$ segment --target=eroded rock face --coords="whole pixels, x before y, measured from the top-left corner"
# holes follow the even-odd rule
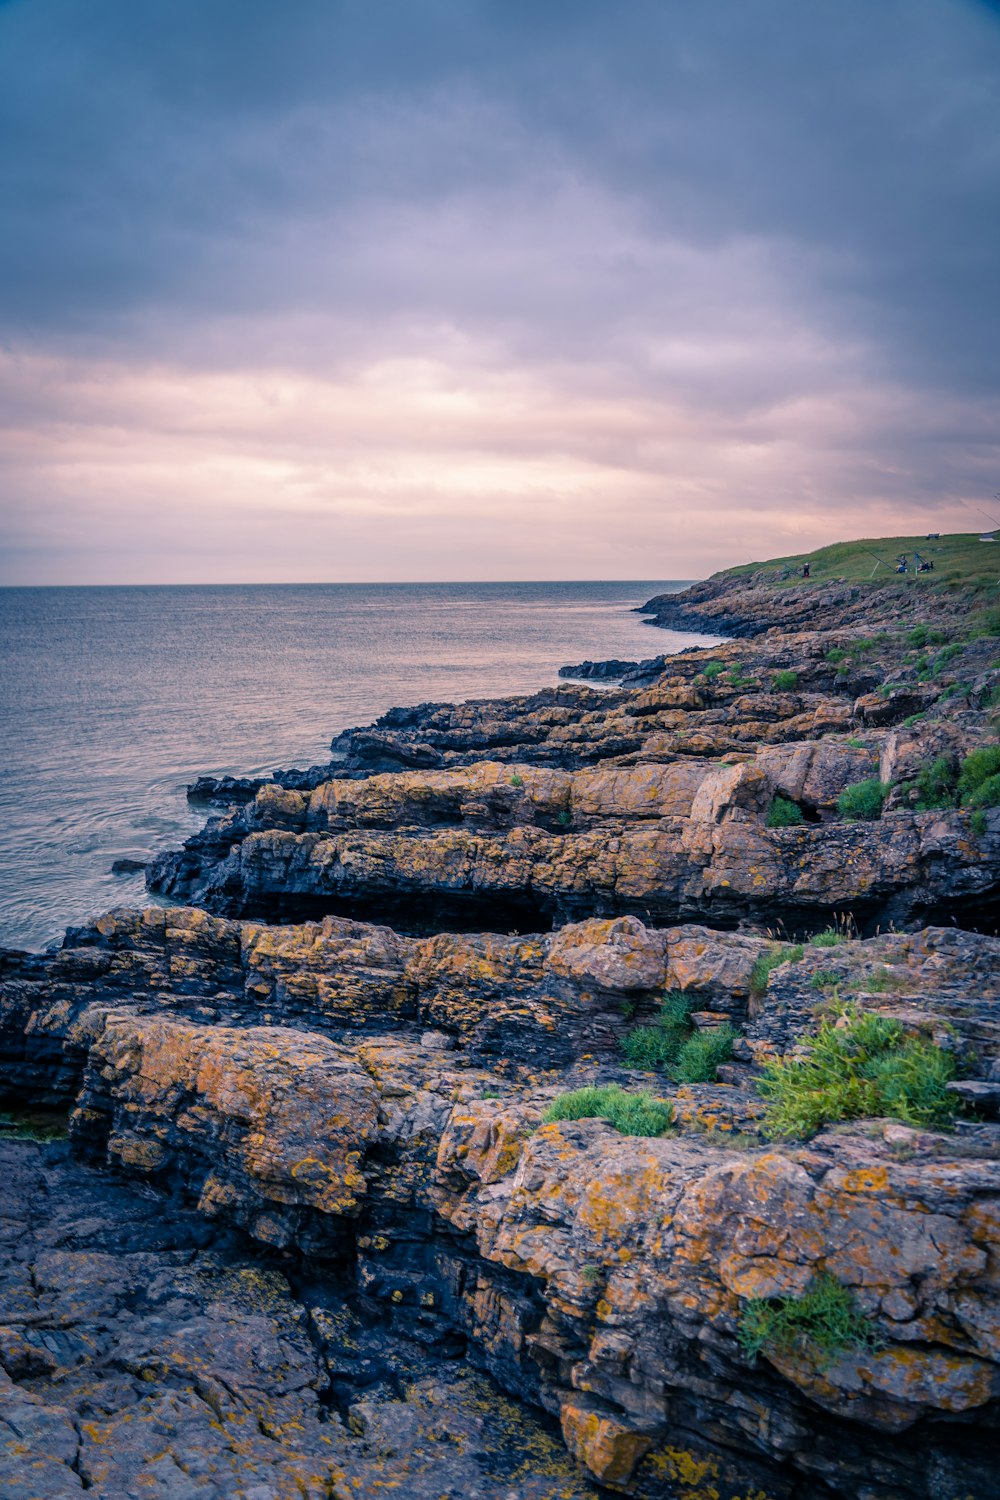
[[[762,818],[774,791],[761,772],[737,765],[703,777],[686,817],[670,815],[558,834],[529,823],[502,831],[449,827],[297,832],[281,829],[250,831],[228,847],[224,859],[192,860],[189,853],[161,860],[149,876],[153,889],[195,900],[225,915],[253,915],[269,909],[292,914],[348,907],[387,911],[398,926],[417,912],[437,912],[444,921],[465,909],[471,926],[494,906],[502,922],[509,911],[553,923],[592,913],[645,915],[662,924],[699,918],[726,925],[753,916],[760,921],[792,918],[818,923],[833,910],[854,910],[872,925],[994,903],[1000,879],[1000,820],[994,818],[984,834],[972,836],[967,812],[890,813],[880,821],[770,829]]]
[[[611,1009],[678,983],[738,1021],[752,1013],[746,1044],[772,1051],[797,1046],[816,963],[838,962],[860,975],[890,967],[926,990],[935,975],[945,1016],[957,1014],[946,996],[975,989],[995,970],[995,940],[941,931],[817,949],[774,970],[763,993],[751,990],[754,965],[769,941],[690,927],[657,932],[630,918],[585,923],[544,939],[401,939],[358,923],[269,930],[177,910],[106,918],[88,946],[22,964],[5,988],[6,1039],[36,1038],[55,1075],[74,1079],[72,1133],[80,1151],[196,1206],[204,1221],[342,1277],[399,1333],[470,1355],[517,1395],[558,1419],[566,1444],[597,1482],[635,1496],[684,1496],[684,1478],[698,1472],[723,1496],[801,1496],[863,1493],[875,1496],[987,1493],[996,1469],[988,1443],[999,1370],[1000,1130],[974,1126],[957,1140],[888,1123],[823,1134],[808,1145],[776,1147],[763,1139],[748,1065],[730,1085],[672,1086],[620,1070],[613,1034],[570,1067],[489,1066],[454,1010],[449,1031],[427,1031],[421,1015],[367,1038],[317,1018],[316,1001],[282,1013],[276,988],[298,999],[323,974],[333,984],[342,954],[351,992],[394,993],[400,984],[448,985],[456,1008],[463,974],[471,1005],[521,972]],[[822,1270],[851,1288],[882,1342],[826,1362],[804,1349],[747,1363],[736,1334],[748,1298],[802,1293]],[[624,1137],[599,1120],[543,1124],[543,1110],[558,1091],[611,1079],[657,1088],[674,1106],[678,1133],[659,1139]],[[975,1025],[981,1054],[996,1050],[996,1000],[980,994]],[[871,997],[877,1005],[915,1004],[902,987]],[[878,1433],[879,1476],[869,1476],[871,1433]],[[540,1007],[539,989],[522,991],[525,1009]],[[482,944],[494,962],[477,980]]]

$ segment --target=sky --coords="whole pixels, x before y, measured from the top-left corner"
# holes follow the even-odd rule
[[[859,536],[979,529],[1000,485],[1000,5],[975,0],[399,0],[0,0],[0,582],[11,584],[698,577],[721,566]]]

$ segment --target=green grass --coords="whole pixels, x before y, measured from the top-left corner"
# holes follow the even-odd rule
[[[671,1070],[671,1076],[678,1083],[716,1082],[718,1066],[732,1058],[737,1032],[727,1024],[715,1030],[695,1033],[686,1040],[679,1051],[676,1063]]]
[[[778,794],[774,798],[765,823],[768,828],[784,828],[802,825],[805,820],[800,807],[794,802]]]
[[[624,1036],[621,1043],[622,1051],[628,1066],[647,1071],[655,1071],[665,1069],[676,1062],[681,1049],[691,1032],[689,1017],[693,1006],[692,1001],[680,991],[667,992],[662,1001],[659,1013],[652,1025],[635,1028]]]
[[[701,674],[710,682],[722,674],[725,670],[725,666],[723,662],[717,661],[710,661],[702,667]]]
[[[883,966],[874,970],[863,982],[864,989],[870,993],[883,993],[904,988],[908,981]]]
[[[811,946],[826,948],[836,947],[851,941],[850,934],[845,923],[843,927],[838,924],[810,937],[808,941]]]
[[[982,782],[979,786],[967,799],[967,805],[980,813],[982,809],[1000,807],[1000,773]]]
[[[633,1093],[615,1085],[587,1087],[561,1095],[552,1102],[543,1114],[543,1122],[568,1121],[589,1118],[604,1119],[622,1134],[651,1137],[663,1135],[673,1124],[673,1112],[668,1103],[646,1092]]]
[[[26,1139],[41,1142],[66,1139],[68,1135],[68,1116],[66,1112],[40,1108],[0,1110],[0,1139]]]
[[[975,806],[996,805],[995,803],[975,801],[976,796],[986,784],[1000,774],[1000,744],[992,744],[973,751],[964,760],[958,777],[957,791],[960,802]]]
[[[679,990],[665,995],[658,1017],[652,1025],[634,1028],[622,1038],[621,1047],[627,1065],[643,1071],[664,1071],[676,1082],[715,1082],[717,1066],[731,1057],[737,1033],[729,1025],[707,1033],[693,1032],[689,1019],[693,1002]]]
[[[957,1071],[952,1054],[921,1038],[907,1035],[900,1021],[847,1006],[836,1017],[823,1020],[807,1057],[780,1059],[767,1064],[757,1089],[768,1104],[764,1130],[773,1137],[808,1138],[824,1125],[846,1120],[887,1116],[917,1127],[944,1128],[951,1124],[957,1109],[956,1097],[945,1087]]]
[[[522,776],[518,772],[514,772],[510,778],[510,785],[514,788],[522,788],[525,784]]]
[[[810,981],[811,987],[815,989],[826,989],[840,984],[844,976],[835,970],[823,969],[815,972]]]
[[[824,1369],[840,1354],[852,1348],[876,1347],[880,1341],[874,1327],[858,1306],[851,1291],[828,1273],[821,1272],[802,1296],[750,1300],[743,1309],[739,1321],[738,1340],[745,1354],[753,1361],[761,1353],[793,1354],[799,1350],[808,1354]]]
[[[870,778],[845,788],[838,799],[838,812],[845,821],[871,821],[881,817],[883,803],[890,789],[883,785],[878,778]]]
[[[820,583],[836,580],[864,582],[870,579],[878,557],[882,564],[874,573],[873,584],[902,584],[914,589],[944,585],[966,585],[992,596],[996,596],[1000,551],[996,544],[981,544],[976,533],[943,534],[937,541],[927,541],[924,536],[899,536],[841,542],[810,552],[785,556],[746,564],[724,571],[721,576],[737,576],[767,569],[778,571],[788,568],[790,576],[778,586],[802,585],[801,567],[807,560],[810,564],[811,576],[809,582]],[[933,573],[896,575],[894,570],[897,553],[908,552],[911,568],[913,551],[935,564]],[[1000,611],[997,615],[995,631],[991,611],[983,614],[982,633],[1000,633]]]
[[[923,811],[955,807],[960,804],[977,810],[1000,805],[1000,744],[990,744],[973,751],[963,761],[960,768],[953,756],[941,755],[920,769],[914,783],[917,790],[916,808]]]
[[[757,958],[750,973],[749,986],[752,994],[759,997],[765,993],[771,972],[785,962],[799,962],[804,955],[804,947],[800,944],[794,945],[775,945]]]
[[[798,674],[793,670],[783,670],[776,673],[772,680],[772,689],[779,692],[794,691],[798,685]]]
[[[956,783],[958,768],[954,758],[948,755],[939,755],[931,762],[921,767],[914,782],[918,795],[915,807],[919,810],[924,811],[954,806],[956,798]]]

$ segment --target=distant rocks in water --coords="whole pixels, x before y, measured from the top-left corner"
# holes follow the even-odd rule
[[[558,672],[559,678],[579,679],[597,681],[619,681],[626,686],[642,686],[656,681],[665,669],[666,657],[662,655],[638,662],[613,659],[602,661],[586,661],[582,663],[560,667]]]
[[[229,774],[220,778],[209,776],[201,776],[192,784],[187,787],[187,797],[189,801],[226,804],[247,803],[253,800],[257,793],[267,782],[267,778],[234,777]]]
[[[274,772],[272,776],[237,777],[227,774],[221,777],[201,776],[186,788],[188,801],[226,806],[243,805],[252,802],[263,787],[274,784],[290,790],[311,791],[328,779],[334,772],[330,764],[303,769],[293,768]]]
[[[617,659],[596,662],[588,660],[574,665],[565,665],[559,668],[558,674],[560,678],[568,678],[602,680],[612,680],[620,678],[626,673],[636,669],[639,663]]]
[[[144,871],[147,863],[146,859],[127,857],[122,857],[114,861],[111,867],[111,874],[116,875],[124,875],[140,873]]]

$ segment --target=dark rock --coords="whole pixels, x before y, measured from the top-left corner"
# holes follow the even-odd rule
[[[636,670],[639,666],[638,662],[618,659],[611,659],[595,662],[589,660],[579,664],[561,666],[558,671],[559,677],[584,679],[609,680],[620,678],[627,672]]]
[[[71,1161],[63,1148],[0,1141],[1,1204],[4,1252],[0,1272],[4,1325],[0,1330],[0,1491],[6,1500],[75,1500],[85,1492],[106,1500],[247,1500],[377,1494],[392,1486],[415,1500],[438,1500],[443,1493],[506,1500],[513,1491],[537,1500],[598,1500],[595,1488],[576,1470],[544,1417],[504,1399],[489,1377],[389,1329],[369,1305],[362,1315],[348,1285],[310,1284],[289,1260],[282,1264],[152,1187],[126,1185]],[[531,1474],[519,1475],[528,1449],[537,1454]]]

